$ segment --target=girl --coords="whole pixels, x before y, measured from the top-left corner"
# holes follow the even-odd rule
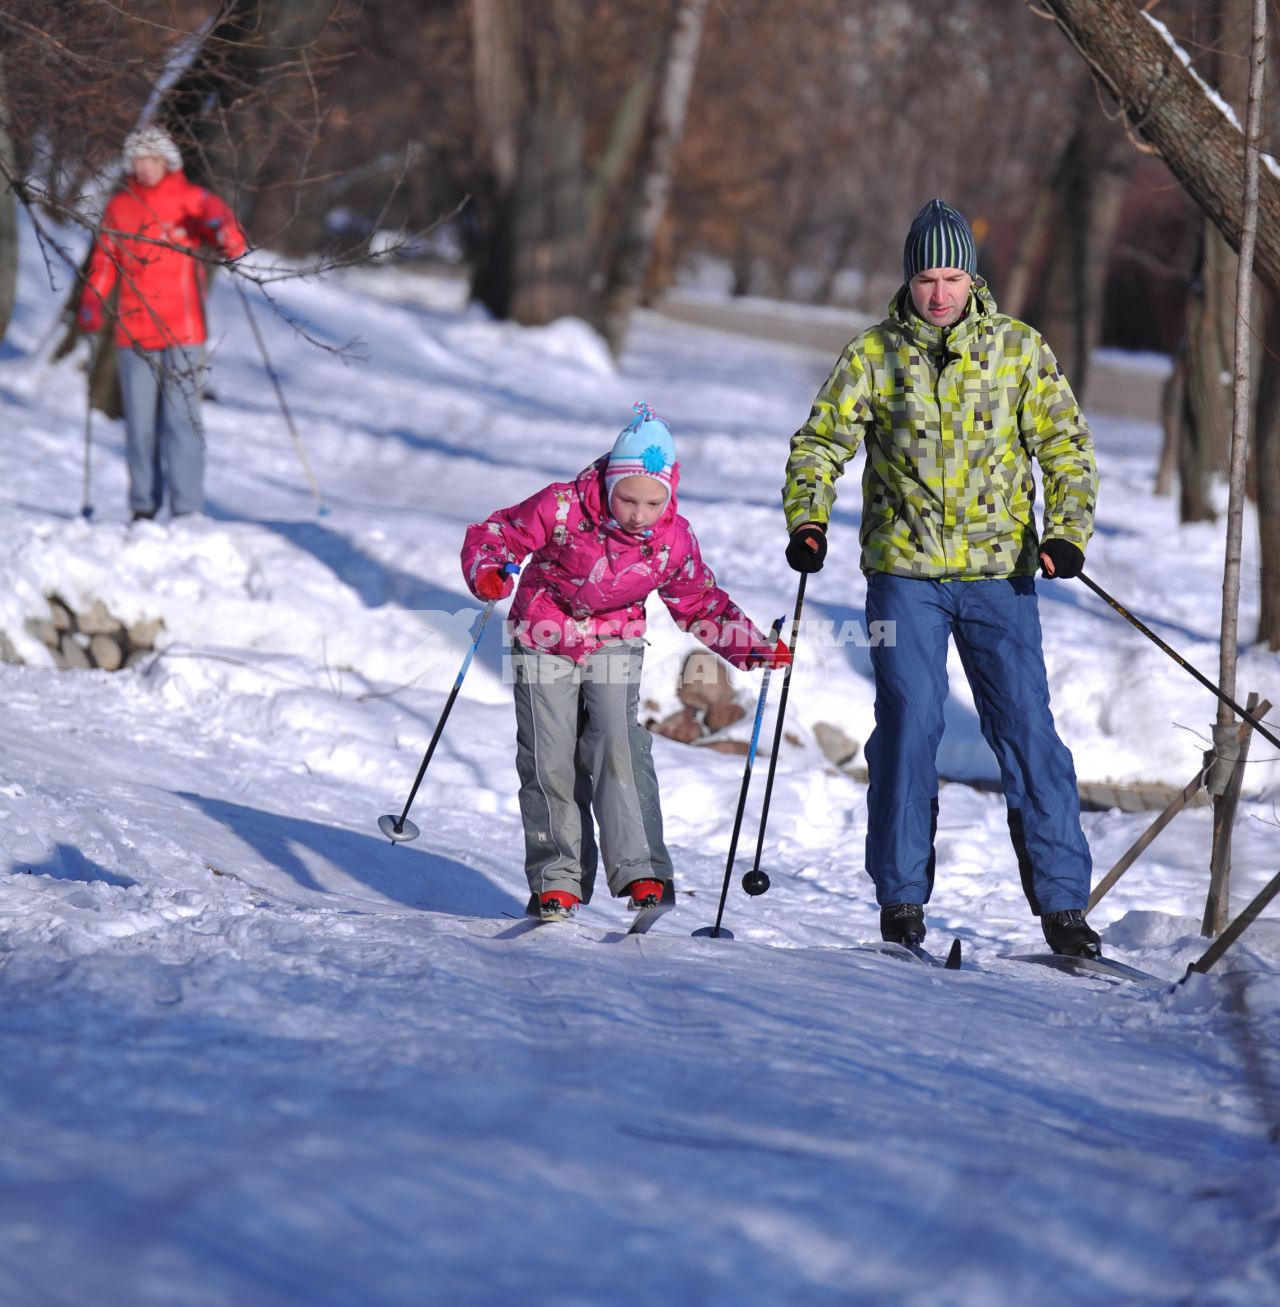
[[[468,528],[462,552],[463,573],[471,592],[484,602],[509,595],[514,583],[503,567],[533,555],[522,576],[510,617],[517,726],[517,765],[531,904],[545,920],[567,919],[592,894],[598,856],[592,824],[593,810],[610,891],[636,909],[658,903],[674,872],[666,849],[649,733],[637,720],[647,596],[656,590],[678,625],[738,667],[786,666],[791,656],[780,640],[774,649],[733,603],[702,560],[691,527],[675,508],[678,466],[670,430],[646,404],[637,403],[635,419],[621,432],[610,453],[598,459],[572,482],[554,484]]]

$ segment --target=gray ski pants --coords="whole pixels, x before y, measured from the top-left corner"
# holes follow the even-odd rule
[[[567,657],[533,651],[517,644],[512,650],[517,728],[517,763],[529,885],[534,894],[560,888],[590,901],[599,857],[591,817],[594,812],[609,890],[618,897],[635,878],[671,879],[674,871],[663,840],[661,812],[649,732],[637,720],[644,642],[638,639],[607,644],[578,665]]]
[[[175,346],[159,350],[119,348],[118,364],[127,433],[127,460],[129,475],[129,507],[134,513],[154,513],[163,506],[165,483],[169,483],[172,511],[175,515],[202,510],[205,448],[200,410],[204,355],[203,346]]]

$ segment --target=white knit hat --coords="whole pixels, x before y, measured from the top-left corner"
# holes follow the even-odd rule
[[[129,134],[125,139],[122,152],[126,164],[131,165],[139,157],[157,157],[163,160],[170,171],[180,170],[182,166],[182,158],[177,146],[171,136],[161,128],[152,126],[142,128]]]

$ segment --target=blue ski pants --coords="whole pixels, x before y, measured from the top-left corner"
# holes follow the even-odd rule
[[[202,510],[205,448],[200,408],[204,352],[201,346],[175,346],[157,350],[119,348],[118,364],[126,426],[127,462],[129,474],[129,504],[131,511],[152,514],[163,506],[166,480],[169,484],[172,511],[175,515]]]
[[[1050,709],[1034,578],[1018,577],[946,582],[870,573],[865,614],[869,622],[893,622],[893,637],[871,647],[875,686],[875,728],[866,746],[869,777],[866,865],[880,905],[928,902],[933,884],[938,788],[936,752],[944,730],[948,641],[954,638],[973,695],[982,733],[997,759],[1024,891],[1035,915],[1086,906],[1091,884],[1092,860],[1081,827],[1079,797],[1071,754],[1057,735]]]

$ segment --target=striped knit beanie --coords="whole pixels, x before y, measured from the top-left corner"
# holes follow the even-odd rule
[[[936,197],[927,203],[914,218],[904,245],[903,263],[904,281],[908,281],[921,272],[936,268],[955,268],[975,277],[977,268],[974,238],[968,223],[959,212]]]
[[[669,428],[663,420],[657,417],[648,403],[638,402],[633,406],[636,416],[617,438],[608,459],[604,476],[607,502],[619,482],[630,476],[645,476],[663,484],[670,501],[675,460],[675,447]]]

